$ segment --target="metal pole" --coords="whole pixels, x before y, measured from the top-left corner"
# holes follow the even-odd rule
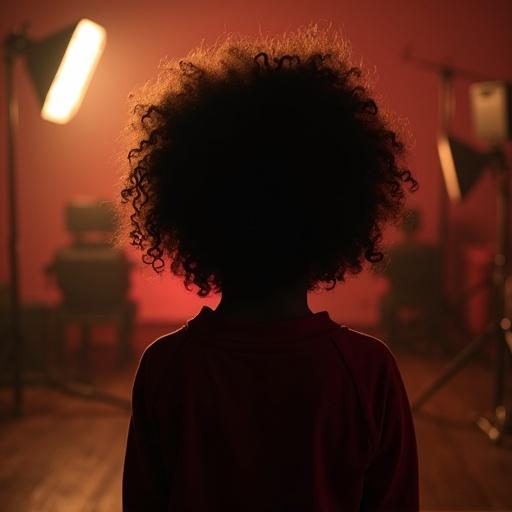
[[[446,278],[447,255],[449,252],[449,216],[450,212],[448,195],[442,172],[440,172],[439,209],[438,226],[441,266],[441,291],[444,302],[448,302],[448,293],[445,276]],[[455,112],[455,97],[453,89],[453,71],[448,68],[443,68],[439,70],[439,129],[440,133],[445,134],[449,132]]]
[[[482,417],[478,419],[477,425],[494,443],[500,443],[506,434],[512,433],[511,414],[510,405],[507,392],[511,350],[507,342],[510,319],[506,319],[506,273],[509,262],[509,251],[510,193],[510,179],[504,154],[497,149],[494,170],[496,174],[497,196],[497,244],[494,262],[493,277],[494,294],[493,301],[493,320],[495,348],[494,357],[494,410],[491,418]]]
[[[495,259],[494,277],[495,283],[495,314],[496,338],[497,342],[496,355],[495,409],[505,406],[505,391],[508,354],[504,331],[502,328],[502,321],[505,315],[505,288],[506,270],[509,263],[508,259],[509,245],[509,224],[510,220],[509,195],[509,179],[508,170],[503,158],[498,155],[497,170],[497,185],[498,189],[497,214],[498,237],[497,252]]]
[[[9,233],[8,246],[9,252],[8,256],[10,311],[10,335],[9,340],[11,348],[13,401],[13,411],[16,416],[21,416],[23,409],[23,339],[21,331],[21,314],[19,287],[18,226],[17,211],[16,176],[16,159],[15,148],[18,123],[18,107],[14,87],[14,67],[16,51],[12,44],[13,39],[8,38],[5,43],[5,57],[4,61],[6,85],[7,129],[7,193]]]

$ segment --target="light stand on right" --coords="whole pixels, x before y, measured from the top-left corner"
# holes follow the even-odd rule
[[[491,441],[498,443],[502,441],[505,435],[512,433],[512,405],[508,380],[510,376],[512,349],[512,276],[507,276],[507,270],[510,263],[510,175],[505,156],[498,143],[511,138],[512,123],[511,108],[512,97],[510,84],[499,82],[473,84],[471,90],[473,111],[477,136],[492,143],[492,149],[484,153],[478,151],[454,137],[443,134],[439,137],[438,146],[440,160],[447,191],[451,200],[457,202],[462,200],[486,168],[491,169],[495,178],[497,193],[497,240],[492,273],[492,310],[491,321],[485,331],[468,344],[449,364],[437,379],[428,386],[413,403],[412,409],[415,413],[439,390],[477,355],[487,343],[494,343],[494,403],[491,417],[480,417],[477,421],[478,427],[487,434]]]

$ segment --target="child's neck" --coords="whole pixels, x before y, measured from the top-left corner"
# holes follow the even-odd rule
[[[245,290],[236,287],[224,286],[221,300],[216,309],[217,314],[227,319],[254,321],[272,321],[305,317],[312,314],[307,302],[307,285],[296,285],[289,288],[255,293],[251,289]]]

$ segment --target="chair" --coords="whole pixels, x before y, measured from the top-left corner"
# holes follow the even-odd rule
[[[381,324],[388,342],[392,345],[408,343],[415,341],[422,335],[428,337],[429,342],[440,343],[446,352],[448,349],[442,327],[444,301],[443,297],[441,277],[441,263],[440,254],[437,248],[428,244],[408,241],[389,250],[389,261],[383,271],[390,281],[390,291],[381,299]]]
[[[128,298],[130,270],[131,265],[123,251],[112,246],[108,240],[115,225],[111,208],[104,202],[69,204],[67,211],[67,224],[74,237],[73,244],[69,247],[58,250],[53,261],[47,270],[54,277],[63,297],[56,314],[57,332],[55,343],[56,355],[62,365],[64,360],[68,326],[73,323],[81,327],[81,338],[78,358],[82,368],[82,375],[87,379],[90,373],[91,331],[93,326],[99,324],[114,324],[117,330],[118,342],[118,361],[122,366],[133,357],[132,336],[136,305]]]

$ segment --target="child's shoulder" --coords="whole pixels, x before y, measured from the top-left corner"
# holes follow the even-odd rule
[[[372,335],[341,325],[342,329],[336,331],[334,338],[342,354],[360,364],[388,365],[396,362],[391,351],[384,341]]]
[[[384,391],[388,386],[398,382],[401,378],[397,363],[391,351],[383,341],[376,337],[350,328],[345,327],[335,332],[333,338],[337,349],[344,365],[351,375],[354,382],[360,393],[368,398]]]
[[[187,326],[185,325],[171,332],[159,337],[147,346],[142,355],[141,361],[153,364],[159,361],[167,360],[169,356],[179,348],[185,340],[187,336]]]
[[[383,341],[371,335],[348,328],[339,331],[334,338],[345,367],[350,374],[355,388],[359,396],[360,404],[367,419],[367,425],[370,430],[372,439],[377,439],[384,407],[388,400],[389,394],[403,393],[403,384],[396,360],[389,348]]]

